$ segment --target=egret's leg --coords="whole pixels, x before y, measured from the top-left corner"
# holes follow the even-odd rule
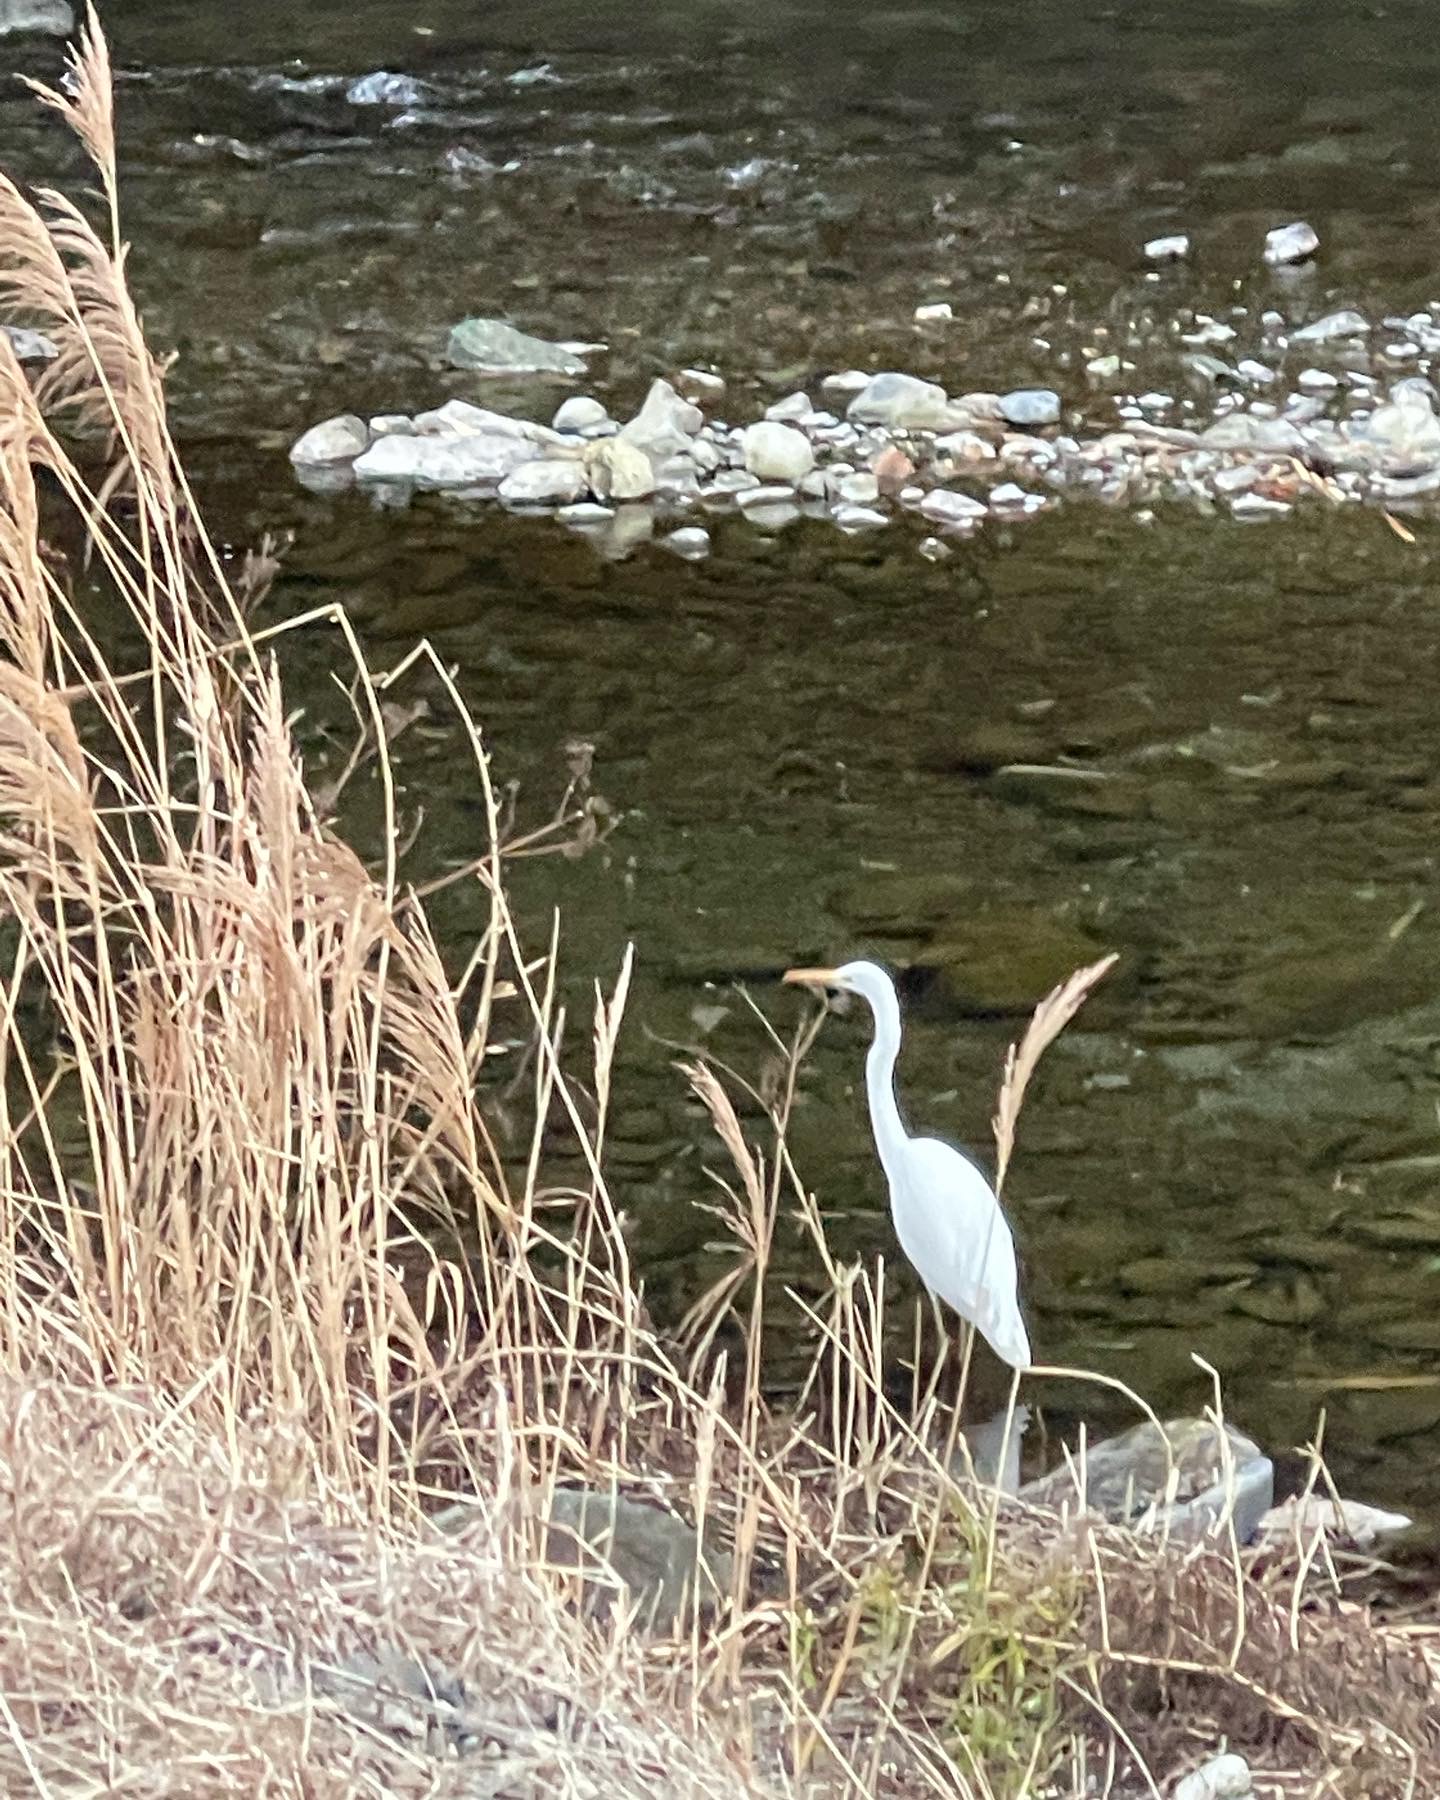
[[[1004,1488],[1004,1475],[1008,1459],[1011,1432],[1015,1429],[1018,1393],[1021,1371],[1013,1368],[997,1465],[996,1478],[992,1490],[987,1523],[985,1585],[987,1590],[992,1581],[996,1542],[998,1534],[998,1512]]]

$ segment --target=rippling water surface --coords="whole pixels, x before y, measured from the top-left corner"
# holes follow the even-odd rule
[[[615,1174],[662,1312],[678,1312],[713,1275],[698,1198],[716,1154],[661,1040],[692,1039],[753,1070],[766,1047],[731,980],[788,1023],[795,1001],[765,984],[787,962],[868,950],[907,970],[914,1011],[903,1084],[914,1120],[976,1143],[1033,957],[1119,949],[1122,968],[1037,1084],[1010,1190],[1040,1354],[1121,1374],[1169,1411],[1210,1398],[1192,1349],[1221,1369],[1233,1414],[1274,1449],[1305,1440],[1323,1403],[1331,1451],[1348,1484],[1371,1500],[1427,1507],[1440,1428],[1440,1007],[1435,855],[1440,814],[1440,634],[1430,527],[1406,544],[1374,511],[1310,509],[1258,528],[1175,508],[1155,518],[1073,504],[924,561],[910,522],[855,541],[808,521],[774,536],[725,520],[709,561],[689,568],[651,545],[611,562],[552,523],[434,498],[399,512],[298,490],[283,452],[301,428],[335,410],[416,410],[479,384],[442,366],[446,330],[463,314],[496,313],[549,337],[604,341],[592,389],[622,414],[655,374],[698,362],[726,375],[731,420],[848,365],[913,369],[957,391],[1045,381],[1093,420],[1114,417],[1083,365],[1111,344],[1189,417],[1178,336],[1199,309],[1235,323],[1234,356],[1260,349],[1266,307],[1298,322],[1340,305],[1401,317],[1439,298],[1440,46],[1427,5],[1284,4],[660,5],[617,12],[564,3],[218,7],[111,3],[134,276],[155,342],[181,353],[172,383],[181,437],[212,516],[237,541],[294,530],[277,612],[343,601],[383,659],[427,633],[455,665],[524,809],[540,813],[564,784],[567,741],[594,743],[596,784],[625,817],[600,852],[527,867],[520,890],[538,920],[557,901],[576,972],[611,970],[633,938],[640,964],[615,1128]],[[863,1039],[855,1019],[831,1022],[806,1074],[796,1146],[847,1250],[890,1248],[856,1084]],[[452,742],[417,732],[400,744],[409,801],[424,801],[442,858],[473,850],[481,820]],[[53,176],[64,147],[10,87],[0,90],[0,138],[23,170]],[[321,633],[291,643],[291,684],[315,721],[339,719]],[[1313,269],[1266,272],[1258,254],[1267,227],[1303,216],[1323,238]],[[1079,789],[997,775],[1002,766],[1072,759],[1112,777]],[[381,69],[418,83],[406,104],[354,105],[351,84]],[[1148,273],[1139,245],[1171,229],[1194,235],[1192,262]],[[517,385],[497,401],[548,418],[559,392]],[[938,335],[914,327],[915,305],[944,298],[957,318]],[[7,45],[5,62],[53,73],[50,47]],[[1067,1389],[1055,1397],[1108,1423],[1120,1414]]]

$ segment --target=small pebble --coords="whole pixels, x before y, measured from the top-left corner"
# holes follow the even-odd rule
[[[914,317],[916,323],[925,324],[950,322],[954,316],[952,305],[947,301],[916,306]]]
[[[1163,262],[1181,260],[1189,255],[1191,244],[1188,235],[1181,233],[1157,237],[1146,242],[1144,246],[1144,254],[1147,260],[1154,262]]]
[[[710,534],[702,527],[691,526],[676,530],[660,540],[663,546],[685,560],[699,560],[709,555],[711,544]]]

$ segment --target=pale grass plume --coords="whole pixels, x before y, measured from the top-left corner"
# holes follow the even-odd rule
[[[993,1126],[997,1149],[996,1190],[1001,1191],[1015,1145],[1017,1127],[1026,1089],[1046,1049],[1074,1017],[1091,991],[1116,963],[1119,955],[1112,953],[1076,971],[1040,1002],[1019,1044],[1012,1044],[1007,1053]]]

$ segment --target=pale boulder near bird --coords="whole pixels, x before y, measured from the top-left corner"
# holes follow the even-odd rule
[[[894,1072],[901,1044],[901,1014],[893,979],[878,964],[860,959],[835,968],[793,968],[783,975],[786,983],[858,995],[870,1006],[875,1030],[866,1061],[867,1093],[875,1144],[889,1186],[894,1227],[905,1254],[930,1292],[953,1307],[1018,1374],[1032,1365],[1031,1345],[1019,1304],[1017,1267],[1013,1238],[995,1190],[980,1168],[958,1149],[938,1139],[911,1136],[903,1123],[895,1093]],[[1116,960],[1109,956],[1061,985],[1040,1005],[1022,1043],[1008,1056],[997,1126],[1002,1131],[1002,1172],[1024,1088],[1044,1048],[1072,1017],[1092,985]]]

